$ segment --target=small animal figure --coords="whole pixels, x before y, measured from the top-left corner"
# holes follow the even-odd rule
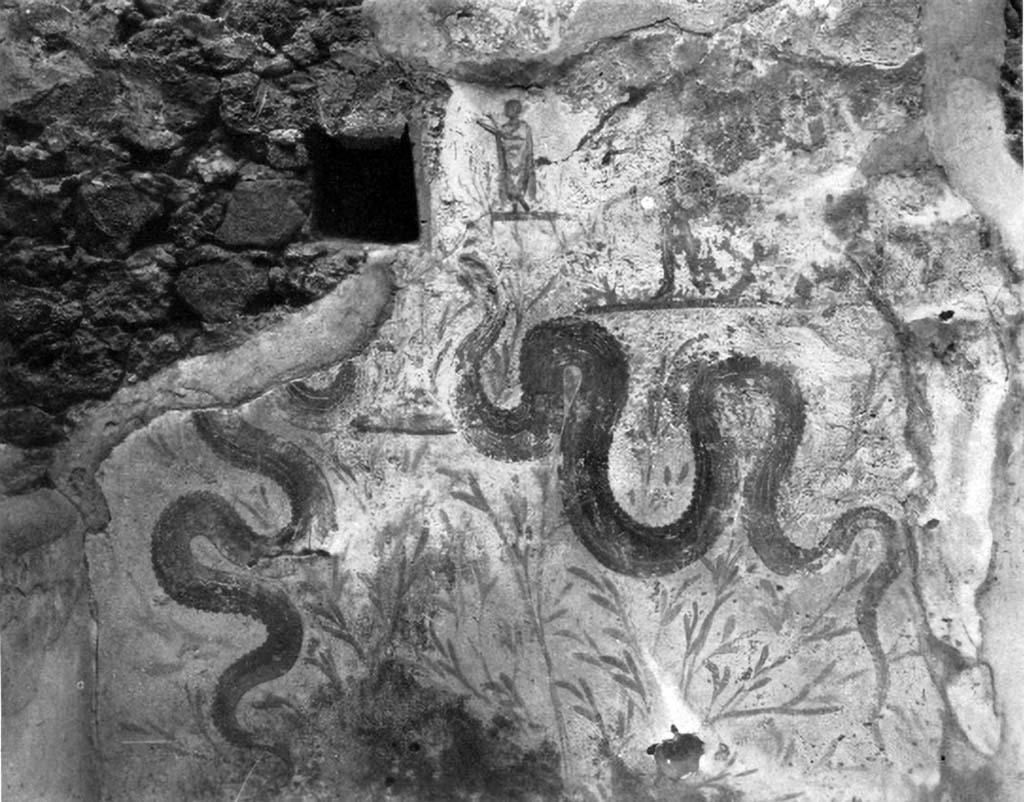
[[[658,778],[664,777],[676,781],[698,770],[700,759],[704,752],[704,742],[694,734],[681,734],[675,725],[671,726],[672,737],[647,747],[647,754],[652,755],[656,761]]]

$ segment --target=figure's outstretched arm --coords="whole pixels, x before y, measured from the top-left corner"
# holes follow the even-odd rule
[[[477,118],[476,123],[485,130],[492,134],[500,139],[502,138],[503,134],[498,124],[490,114],[485,117]]]

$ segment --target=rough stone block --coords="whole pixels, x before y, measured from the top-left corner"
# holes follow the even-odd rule
[[[122,254],[128,251],[133,240],[147,224],[156,219],[163,211],[163,203],[137,189],[129,178],[121,174],[103,173],[88,180],[79,188],[75,208],[75,221],[76,239],[89,250],[102,254]]]
[[[228,321],[243,311],[245,307],[267,289],[267,270],[256,267],[243,257],[232,257],[222,260],[193,266],[185,270],[176,280],[177,292],[188,305],[206,321]]]
[[[6,182],[0,190],[0,234],[5,234],[47,238],[59,235],[63,222],[63,215],[71,201],[62,188],[62,181],[35,179],[23,171]]]
[[[291,182],[279,180],[258,180],[240,183],[231,194],[224,219],[215,233],[215,238],[226,246],[234,248],[252,247],[275,248],[285,245],[301,228],[306,218],[294,199],[294,188]]]

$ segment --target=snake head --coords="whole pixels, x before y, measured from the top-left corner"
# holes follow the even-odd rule
[[[292,536],[292,527],[285,528],[271,539],[254,539],[248,542],[245,547],[235,546],[235,555],[232,559],[235,563],[250,568],[258,564],[261,560],[278,557],[290,552],[286,547]]]

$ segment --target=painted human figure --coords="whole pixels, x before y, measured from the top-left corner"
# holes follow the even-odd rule
[[[522,102],[514,99],[506,101],[504,108],[506,120],[500,123],[491,115],[476,122],[495,137],[499,162],[499,196],[503,207],[511,206],[512,211],[530,211],[530,203],[536,198],[536,184],[532,132],[530,126],[521,118]]]

